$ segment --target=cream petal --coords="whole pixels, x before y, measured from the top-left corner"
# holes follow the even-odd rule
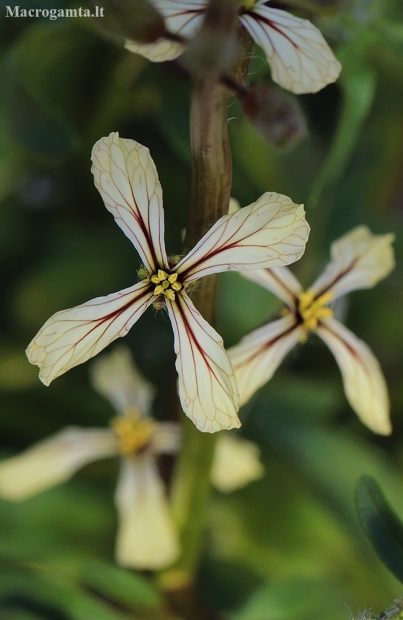
[[[302,291],[302,287],[290,270],[286,267],[276,267],[269,269],[260,269],[241,272],[244,277],[262,286],[274,294],[288,305],[293,311],[297,306],[298,300],[298,296]]]
[[[395,238],[393,234],[373,235],[365,225],[355,228],[333,243],[331,247],[331,260],[323,272],[310,288],[319,296],[328,291],[332,291],[334,299],[354,290],[373,287],[383,278],[387,276],[395,266],[394,255],[392,244]]]
[[[333,354],[339,366],[342,375],[345,393],[350,404],[362,422],[374,432],[384,435],[390,434],[392,430],[389,415],[389,401],[386,383],[379,363],[370,349],[366,344],[335,319],[327,318],[321,320],[316,332],[327,345]]]
[[[0,496],[13,501],[20,501],[65,481],[84,465],[98,459],[116,455],[119,451],[114,433],[109,430],[95,429],[83,429],[75,427],[68,427],[55,435],[36,444],[18,456],[3,461],[0,465]]]
[[[122,415],[131,407],[137,408],[144,417],[150,415],[151,405],[155,391],[153,387],[140,373],[134,361],[129,348],[123,345],[119,345],[111,352],[99,358],[91,364],[90,372],[92,387],[100,394],[109,400],[117,411]]]
[[[152,439],[152,448],[155,454],[176,454],[180,448],[181,440],[181,429],[179,424],[175,422],[159,422],[156,426]]]
[[[133,53],[138,54],[146,58],[152,62],[164,62],[174,60],[184,52],[185,48],[183,45],[177,42],[162,38],[152,43],[139,43],[126,38],[124,48]]]
[[[309,233],[309,227],[306,221],[303,205],[296,205],[286,196],[274,193],[265,193],[258,201],[218,220],[199,242],[177,266],[177,270],[181,275],[182,281],[190,282],[206,275],[223,271],[274,267],[289,264],[299,259],[304,252]]]
[[[122,459],[121,468],[115,498],[119,522],[116,546],[116,559],[118,563],[124,566],[141,570],[145,569],[158,570],[172,563],[176,558],[179,552],[179,548],[162,482],[160,478],[154,461],[151,456],[143,456],[131,459]]]
[[[174,334],[174,346],[177,357],[176,366],[179,377],[179,395],[184,412],[194,423],[198,429],[204,432],[214,432],[224,429],[239,427],[240,423],[237,413],[239,406],[239,398],[234,373],[229,359],[220,336],[205,320],[197,310],[186,294],[177,294],[175,302],[167,301],[167,306]]]
[[[154,7],[164,16],[166,29],[170,32],[181,36],[185,39],[192,37],[199,28],[201,26],[207,2],[202,2],[199,0],[153,0]],[[130,40],[126,40],[125,46],[129,51],[140,54],[153,62],[162,62],[175,59],[185,51],[185,45],[166,39],[160,38],[155,43],[147,44],[140,44]]]
[[[208,0],[153,0],[154,5],[164,18],[167,30],[172,33],[177,34],[185,38],[189,38],[193,37],[197,30],[201,27]]]
[[[229,207],[228,210],[228,214],[231,214],[236,212],[240,210],[241,208],[241,206],[239,202],[236,198],[232,197],[230,197]]]
[[[155,166],[148,149],[133,140],[120,138],[118,133],[112,133],[107,137],[102,138],[94,145],[91,158],[93,163],[92,168],[95,184],[105,203],[106,208],[112,213],[116,222],[137,249],[146,268],[151,272],[155,272],[157,268],[163,266],[167,267],[167,261],[164,243],[164,214],[162,204],[162,191]]]
[[[132,287],[104,297],[99,297],[73,308],[58,312],[51,317],[43,326],[27,347],[26,353],[30,362],[40,367],[39,379],[46,385],[50,385],[51,381],[75,366],[84,362],[96,355],[116,338],[125,336],[132,326],[138,319],[152,301],[153,295],[148,282],[142,281]]]
[[[260,451],[258,447],[253,443],[237,437],[234,437],[227,433],[221,433],[218,439],[212,467],[212,471],[211,475],[213,484],[219,491],[227,493],[243,487],[247,485],[251,482],[260,478],[264,475],[264,467],[259,459]]]
[[[333,82],[338,78],[341,67],[319,30],[309,21],[297,17],[287,12],[265,6],[264,1],[257,3],[253,9],[240,16],[241,22],[258,45],[264,50],[271,69],[273,80],[286,89],[296,94],[317,92],[328,84]]]
[[[228,354],[233,365],[241,400],[241,405],[245,404],[258,389],[268,382],[286,355],[300,340],[304,333],[303,329],[297,325],[295,317],[290,314],[278,320],[269,323],[255,330],[242,339],[239,344],[229,349]]]

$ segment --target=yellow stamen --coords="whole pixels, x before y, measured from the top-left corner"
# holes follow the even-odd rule
[[[175,293],[172,289],[168,289],[164,291],[165,296],[170,300],[173,301],[175,300]]]
[[[304,292],[299,295],[299,308],[300,312],[311,305],[314,299],[314,294],[312,290],[308,289],[308,290]]]
[[[328,307],[324,308],[319,308],[316,312],[316,316],[319,320],[319,318],[332,317],[333,315],[334,314],[332,309]]]
[[[317,298],[315,301],[316,304],[324,305],[330,302],[333,298],[333,293],[329,291],[329,292],[326,293]]]
[[[302,319],[302,326],[306,332],[300,341],[305,341],[309,331],[317,330],[320,318],[333,317],[333,310],[325,305],[330,302],[333,297],[332,293],[328,292],[315,299],[315,293],[309,289],[299,295],[298,311],[300,316]]]
[[[183,288],[183,284],[177,281],[178,279],[178,275],[176,272],[170,274],[161,269],[159,269],[157,273],[152,275],[150,278],[151,282],[156,285],[154,289],[153,294],[158,297],[165,296],[171,301],[175,301],[175,293],[179,291]],[[157,303],[161,306],[160,302]]]
[[[142,420],[138,411],[133,408],[133,411],[126,412],[124,417],[116,417],[111,420],[111,426],[118,436],[119,448],[122,455],[135,455],[147,448],[151,440],[155,430],[155,422],[150,419],[146,419]]]

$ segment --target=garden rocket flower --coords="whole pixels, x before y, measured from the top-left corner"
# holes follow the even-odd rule
[[[179,430],[174,423],[158,423],[149,417],[153,389],[138,373],[127,350],[121,349],[96,361],[92,369],[92,380],[95,389],[110,400],[119,414],[113,418],[109,429],[69,427],[32,447],[20,455],[7,460],[0,464],[0,495],[10,500],[20,501],[63,482],[85,465],[101,458],[120,456],[121,463],[115,498],[118,517],[118,528],[116,546],[116,560],[120,565],[140,569],[159,569],[173,562],[178,555],[179,547],[162,481],[158,473],[155,456],[161,453],[169,454],[177,451],[179,444]]]
[[[150,417],[154,390],[140,374],[132,360],[129,349],[121,346],[93,363],[91,370],[93,388],[109,400],[118,414],[111,422],[110,429],[103,429],[70,427],[37,444],[20,455],[3,461],[0,465],[0,496],[12,501],[20,501],[65,481],[84,465],[102,458],[117,456],[122,459],[115,497],[119,521],[116,548],[116,559],[119,564],[136,569],[159,569],[173,562],[178,554],[179,546],[163,484],[158,471],[155,457],[159,454],[176,454],[181,442],[179,423],[157,422]],[[263,475],[264,469],[259,459],[259,449],[250,442],[224,433],[219,436],[212,471],[212,482],[219,491],[229,492],[242,487]]]
[[[238,11],[238,19],[254,40],[263,50],[270,65],[273,80],[284,88],[297,94],[317,92],[328,84],[337,80],[341,67],[319,30],[311,22],[297,17],[285,11],[266,6],[268,0],[244,0]],[[155,7],[165,19],[167,30],[181,36],[185,39],[192,37],[201,26],[209,0],[152,0]],[[185,48],[182,44],[166,39],[158,39],[155,43],[142,44],[127,40],[125,47],[130,51],[140,54],[154,62],[173,60],[183,53]]]
[[[140,254],[144,266],[139,271],[141,281],[131,287],[110,295],[96,298],[77,307],[56,313],[44,325],[27,348],[28,361],[40,367],[40,378],[46,386],[56,377],[96,355],[116,338],[124,336],[151,303],[158,309],[165,305],[172,324],[181,403],[184,411],[200,430],[209,432],[241,426],[238,417],[239,397],[234,373],[221,338],[197,311],[188,294],[199,278],[226,270],[252,269],[290,264],[302,256],[309,231],[302,205],[295,205],[288,197],[267,192],[256,202],[235,213],[222,217],[184,258],[167,258],[163,240],[164,222],[161,187],[155,166],[147,148],[132,140],[121,139],[116,132],[95,143],[92,154],[94,180],[107,208]]]
[[[301,285],[287,268],[262,269],[244,275],[275,294],[286,303],[282,318],[272,321],[249,334],[237,345],[228,351],[235,371],[242,404],[248,401],[255,391],[268,381],[288,352],[300,342],[304,342],[310,332],[314,332],[327,344],[340,368],[347,399],[363,423],[373,431],[385,435],[391,432],[389,416],[389,402],[386,384],[379,364],[369,347],[333,317],[333,309],[328,304],[355,289],[371,288],[381,279],[387,276],[394,267],[394,257],[391,245],[395,235],[373,235],[364,225],[354,229],[332,244],[330,261],[322,274],[307,291],[303,291]]]

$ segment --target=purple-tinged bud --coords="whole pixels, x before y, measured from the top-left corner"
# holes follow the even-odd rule
[[[295,98],[277,87],[258,84],[247,89],[242,99],[242,108],[246,117],[258,133],[276,147],[281,149],[288,148],[303,139],[307,134],[307,125],[303,114]]]

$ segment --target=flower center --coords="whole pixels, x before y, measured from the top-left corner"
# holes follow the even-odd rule
[[[315,293],[309,289],[298,296],[298,312],[302,322],[302,326],[306,332],[305,339],[306,339],[308,332],[316,329],[321,318],[333,316],[333,311],[330,307],[325,307],[333,297],[333,293],[328,292],[315,299]]]
[[[160,269],[150,277],[150,281],[156,285],[153,292],[156,297],[164,296],[173,302],[175,299],[175,293],[181,290],[183,286],[178,280],[178,273],[168,273],[165,271]]]
[[[145,450],[149,445],[155,430],[155,422],[150,419],[141,419],[140,412],[134,406],[125,412],[125,416],[113,418],[110,423],[118,438],[119,448],[120,453],[125,456],[136,455]]]

